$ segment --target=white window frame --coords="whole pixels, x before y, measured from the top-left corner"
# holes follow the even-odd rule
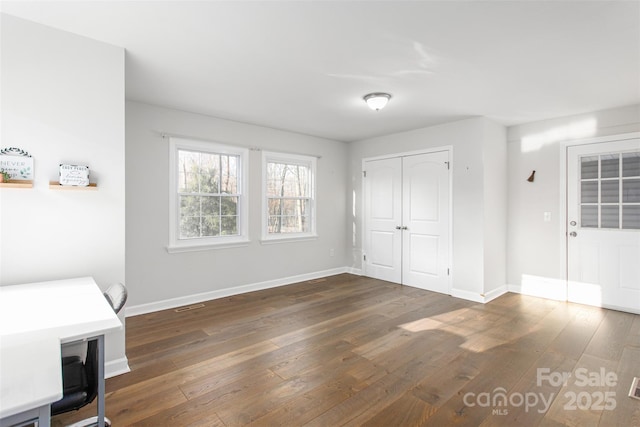
[[[185,139],[185,138],[170,137],[169,174],[169,244],[167,248],[169,253],[193,251],[231,247],[249,245],[248,231],[248,202],[249,198],[248,189],[248,149],[240,147],[226,145],[214,142]],[[225,236],[205,237],[186,239],[179,239],[179,225],[180,215],[179,211],[178,182],[179,175],[178,166],[178,154],[179,150],[199,151],[208,153],[236,155],[240,158],[238,175],[240,194],[238,203],[239,207],[238,218],[239,222],[238,229],[239,235]]]
[[[261,242],[264,244],[286,242],[298,240],[309,240],[317,238],[316,227],[317,220],[316,219],[316,188],[317,166],[317,158],[313,156],[264,151],[262,153],[262,238]],[[303,165],[309,167],[311,176],[309,180],[310,190],[310,216],[309,232],[274,234],[268,232],[268,218],[269,214],[268,209],[267,186],[267,163],[272,162]]]

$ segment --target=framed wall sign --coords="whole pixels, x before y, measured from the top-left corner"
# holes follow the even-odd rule
[[[22,181],[29,181],[33,180],[34,170],[34,160],[28,152],[14,147],[10,147],[0,150],[0,169],[9,174],[11,180]]]
[[[89,186],[89,166],[74,165],[64,164],[60,164],[60,185],[73,186]]]

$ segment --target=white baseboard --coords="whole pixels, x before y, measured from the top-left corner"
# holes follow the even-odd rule
[[[363,273],[362,269],[359,269],[351,267],[347,267],[345,272],[353,275],[362,276],[363,274]]]
[[[451,296],[471,301],[480,303],[484,303],[484,297],[480,294],[473,292],[464,290],[456,289],[451,289]]]
[[[523,275],[521,284],[516,285],[510,284],[507,287],[510,292],[518,293],[526,295],[561,301],[567,301],[567,285],[565,280],[529,275]]]
[[[503,285],[485,294],[484,295],[484,302],[487,303],[507,293],[508,289],[507,285]]]
[[[283,278],[218,290],[165,300],[156,302],[125,307],[125,316],[129,317],[164,310],[221,298],[255,291],[268,289],[329,276],[345,273],[358,274],[351,272],[349,268],[345,267],[332,269]]]
[[[481,294],[469,291],[457,289],[451,289],[451,296],[467,300],[484,304],[489,302],[498,297],[508,292],[506,284],[485,294]]]
[[[130,368],[128,364],[127,356],[119,359],[105,362],[105,378],[109,378],[130,372]]]

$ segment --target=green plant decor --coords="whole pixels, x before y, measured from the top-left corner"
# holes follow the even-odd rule
[[[9,182],[9,181],[11,178],[10,174],[4,170],[2,169],[0,169],[0,173],[2,176],[2,182]]]

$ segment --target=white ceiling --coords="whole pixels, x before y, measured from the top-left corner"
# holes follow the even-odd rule
[[[130,99],[218,117],[343,141],[349,141],[423,127],[472,116],[485,116],[507,126],[538,120],[640,103],[640,1],[342,1],[83,1],[2,1],[2,12],[126,48],[126,97]],[[378,113],[368,109],[361,98],[366,94],[379,91],[390,92],[393,97],[387,107]]]

